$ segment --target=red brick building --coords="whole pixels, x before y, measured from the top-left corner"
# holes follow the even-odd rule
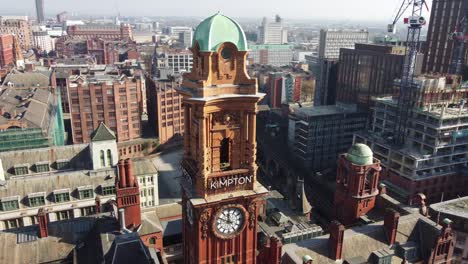
[[[363,144],[354,144],[347,153],[340,156],[338,162],[335,197],[334,205],[336,210],[335,215],[340,222],[346,225],[353,224],[362,216],[368,213],[375,205],[376,197],[379,193],[377,186],[381,169],[380,161],[374,158],[372,152],[369,147]]]
[[[64,36],[60,38],[56,41],[56,48],[57,54],[61,57],[69,58],[78,55],[89,55],[95,58],[97,64],[112,64],[123,61],[127,59],[138,59],[139,55],[136,42],[128,39],[111,40],[99,37],[88,38]]]
[[[130,25],[126,24],[121,24],[120,26],[116,25],[75,25],[67,27],[67,35],[72,36],[78,36],[86,39],[98,37],[100,38],[112,40],[119,39],[133,39],[133,35],[132,30]]]
[[[110,75],[98,75],[94,76],[82,75],[74,75],[69,78],[68,85],[69,102],[71,111],[71,122],[73,143],[85,143],[90,141],[90,136],[95,129],[103,122],[116,133],[118,142],[139,138],[141,134],[141,117],[143,105],[142,94],[142,81],[140,76]]]
[[[148,102],[148,111],[150,116],[150,120],[155,120],[153,129],[155,129],[159,138],[159,143],[163,144],[172,139],[180,138],[184,132],[184,117],[182,105],[182,98],[175,89],[179,86],[176,82],[160,80],[156,81],[148,79],[147,84],[147,91],[149,99]]]
[[[14,39],[13,35],[9,34],[3,34],[5,35],[0,35],[0,68],[5,67],[3,66],[9,65],[14,63],[14,54],[13,43]]]

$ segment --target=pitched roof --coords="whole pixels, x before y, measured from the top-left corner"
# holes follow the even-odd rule
[[[96,130],[91,137],[91,141],[96,142],[96,141],[100,141],[115,140],[116,138],[114,132],[107,127],[102,121],[99,126]]]

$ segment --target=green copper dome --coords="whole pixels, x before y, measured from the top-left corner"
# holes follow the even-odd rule
[[[225,42],[231,42],[236,45],[237,49],[240,51],[247,51],[247,41],[244,32],[238,23],[232,19],[221,14],[217,13],[217,14],[207,18],[199,24],[195,31],[193,39],[193,46],[195,47],[196,43],[198,43],[201,51],[216,51],[219,45]]]
[[[373,152],[367,145],[359,143],[354,145],[348,150],[347,156],[346,154],[346,159],[355,164],[363,166],[364,165],[369,165],[373,164]]]

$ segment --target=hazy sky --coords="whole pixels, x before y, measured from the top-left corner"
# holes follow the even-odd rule
[[[103,14],[116,14],[118,9],[123,16],[133,16],[138,15],[151,16],[189,16],[206,17],[218,11],[229,16],[238,17],[271,17],[279,13],[283,18],[316,19],[364,20],[369,21],[375,20],[386,21],[392,20],[396,9],[402,0],[45,0],[46,14],[52,15],[63,11],[94,15]],[[35,0],[0,0],[0,13],[11,13],[35,16],[34,5]]]

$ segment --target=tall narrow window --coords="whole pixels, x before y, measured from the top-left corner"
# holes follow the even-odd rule
[[[100,153],[101,166],[104,167],[105,167],[105,155],[104,150],[101,150]]]
[[[110,149],[108,149],[107,152],[107,159],[109,166],[112,166],[113,163],[112,158],[112,154]]]
[[[225,138],[221,141],[220,154],[220,166],[221,170],[225,170],[229,169],[230,165],[230,153],[229,138]]]

